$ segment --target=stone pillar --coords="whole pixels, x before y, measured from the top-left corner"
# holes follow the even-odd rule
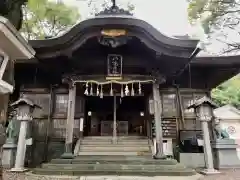
[[[194,108],[196,115],[197,120],[200,121],[201,121],[201,125],[203,134],[204,152],[204,157],[205,161],[206,169],[201,172],[204,174],[215,174],[220,172],[214,169],[213,161],[213,157],[211,144],[210,139],[209,124],[207,123],[211,122],[211,121],[213,117],[213,107],[217,107],[216,106],[209,98],[205,96],[205,97],[199,99],[194,102],[194,104],[190,105],[187,109]]]
[[[73,158],[73,147],[72,149],[73,143],[73,136],[74,122],[75,108],[76,90],[76,86],[74,83],[72,86],[72,83],[69,87],[69,93],[68,108],[67,115],[66,132],[65,147],[65,151],[63,155],[60,157],[69,159]]]
[[[113,115],[113,142],[114,144],[117,143],[117,127],[116,112],[116,95],[114,95],[114,103],[113,101],[114,105],[113,103],[114,110]]]
[[[16,171],[22,171],[26,170],[24,168],[24,163],[26,148],[26,137],[28,124],[28,120],[21,120],[20,130],[19,135],[17,149],[16,157],[15,166],[13,170]]]
[[[32,144],[32,140],[31,138],[27,140],[26,139],[27,132],[28,128],[28,124],[32,119],[32,114],[35,107],[42,108],[31,101],[28,99],[24,98],[21,98],[12,104],[10,105],[13,107],[17,107],[17,113],[16,118],[19,122],[20,120],[20,128],[18,138],[17,152],[16,154],[15,167],[11,169],[11,171],[20,172],[25,171],[24,165],[26,149],[26,145],[30,145]],[[15,128],[11,128],[9,134],[10,138],[9,136],[10,139],[12,135],[16,130]]]
[[[159,88],[159,84],[155,83],[153,85],[153,92],[154,110],[154,117],[155,123],[156,145],[156,154],[154,156],[155,159],[164,159],[167,157],[164,155],[163,148],[163,139],[162,126],[161,115],[162,109],[160,95]]]
[[[214,168],[213,163],[213,159],[212,150],[210,142],[210,134],[208,126],[208,121],[204,120],[201,120],[200,118],[202,130],[203,131],[204,153],[205,162],[206,166],[206,170],[211,172],[215,171]]]

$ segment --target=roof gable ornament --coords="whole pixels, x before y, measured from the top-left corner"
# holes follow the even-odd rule
[[[115,15],[128,15],[132,16],[133,14],[126,10],[122,8],[119,8],[116,4],[116,0],[111,0],[112,2],[112,6],[110,8],[106,8],[102,11],[99,11],[101,12],[95,14],[95,16],[100,16]]]

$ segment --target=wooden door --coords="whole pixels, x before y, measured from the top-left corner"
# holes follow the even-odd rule
[[[113,122],[111,121],[101,121],[101,136],[112,136],[113,130]]]
[[[100,135],[99,127],[99,123],[98,119],[97,119],[93,117],[92,116],[91,122],[91,126],[90,133],[91,131],[91,136],[96,136]]]
[[[117,135],[120,136],[127,136],[128,134],[128,121],[117,121]]]

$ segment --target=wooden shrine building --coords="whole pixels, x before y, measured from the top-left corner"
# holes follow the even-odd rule
[[[42,160],[60,156],[64,153],[77,151],[76,144],[79,139],[110,137],[113,144],[117,144],[120,137],[144,137],[150,140],[157,134],[161,140],[171,140],[173,147],[179,142],[179,132],[183,130],[197,131],[201,130],[193,111],[185,108],[193,101],[205,95],[210,96],[210,90],[226,80],[239,73],[240,64],[239,57],[196,57],[200,50],[199,41],[194,39],[189,39],[185,37],[167,37],[145,21],[133,17],[129,12],[114,7],[99,13],[95,18],[82,21],[60,37],[41,40],[34,40],[29,42],[36,52],[35,58],[30,61],[18,61],[15,65],[15,91],[13,98],[21,96],[27,97],[44,108],[35,112],[33,124],[33,137],[34,143],[32,148],[33,158],[39,164]],[[153,128],[156,121],[157,129]]]

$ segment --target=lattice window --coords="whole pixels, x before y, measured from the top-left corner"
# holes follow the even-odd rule
[[[54,119],[53,122],[53,128],[52,137],[55,138],[65,138],[66,130],[66,119]]]
[[[66,123],[67,123],[66,119],[54,119],[53,121],[53,125],[52,134],[51,132],[52,136],[50,137],[64,139],[66,134]],[[78,137],[79,133],[79,119],[74,119],[74,137]]]
[[[176,116],[177,112],[176,103],[177,102],[176,99],[176,94],[163,94],[162,97],[163,113],[164,116]]]
[[[65,117],[67,116],[68,100],[68,94],[57,94],[56,97],[55,111],[53,112],[57,115],[63,116]]]
[[[187,109],[187,107],[191,105],[194,101],[194,97],[193,94],[182,94],[181,96],[183,105],[184,113],[188,113],[186,114],[190,113],[193,114],[194,113],[194,109]]]

